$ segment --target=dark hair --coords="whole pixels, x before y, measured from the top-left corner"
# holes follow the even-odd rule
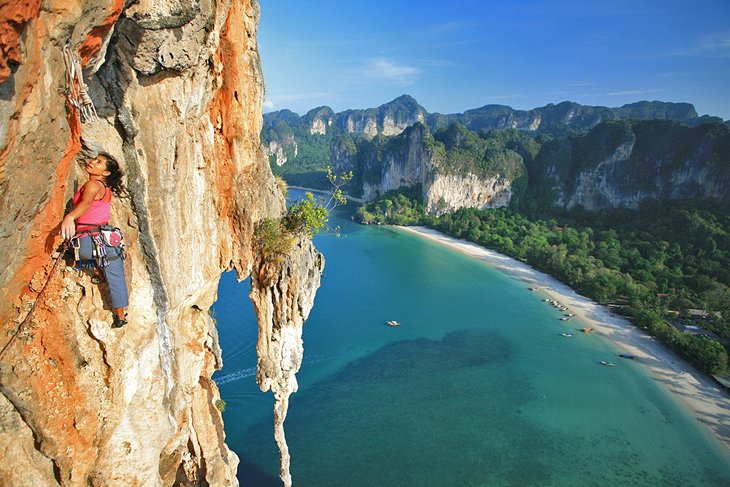
[[[106,183],[116,195],[121,196],[124,194],[125,190],[122,179],[124,175],[123,171],[120,168],[119,164],[116,159],[107,153],[100,153],[99,156],[104,157],[106,164],[106,168],[110,173],[106,178]]]

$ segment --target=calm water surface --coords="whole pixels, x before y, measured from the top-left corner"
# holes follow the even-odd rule
[[[343,236],[320,235],[314,241],[326,258],[325,276],[304,331],[305,360],[298,376],[301,389],[292,396],[285,427],[292,458],[291,472],[296,486],[730,486],[730,455],[634,363],[616,357],[621,352],[597,336],[578,333],[568,339],[560,334],[582,327],[581,322],[560,322],[559,313],[523,284],[457,252],[391,228],[358,226],[349,222],[350,208],[338,209],[333,223],[343,226]],[[233,274],[222,276],[216,310],[225,368],[213,375],[227,404],[224,416],[228,444],[241,458],[238,477],[243,486],[278,486],[278,454],[273,437],[273,395],[261,393],[255,382],[257,322],[248,296],[249,282],[237,283]],[[400,320],[401,327],[387,327],[385,320]],[[601,359],[617,362],[617,367],[601,366]]]

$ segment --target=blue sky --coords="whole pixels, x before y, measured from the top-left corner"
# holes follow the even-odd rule
[[[346,109],[376,107],[403,94],[410,94],[430,112],[455,113],[489,104],[501,104],[524,110],[568,100],[583,104],[615,107],[641,100],[655,100],[693,103],[700,115],[708,114],[730,119],[730,0],[606,0],[501,1],[493,0],[407,1],[389,0],[260,0],[261,18],[258,37],[266,84],[265,112],[287,108],[300,114],[326,104],[338,112]]]

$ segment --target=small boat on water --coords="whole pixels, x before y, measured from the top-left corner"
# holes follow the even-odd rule
[[[620,357],[630,359],[634,359],[635,357],[635,355],[624,353],[623,353],[619,355]]]
[[[573,333],[562,333],[561,335],[565,337],[570,337],[574,336]]]
[[[560,317],[562,318],[558,318],[562,321],[569,321],[569,318],[565,317]]]
[[[617,364],[609,362],[605,361],[604,361],[599,362],[603,365],[608,366],[614,366]]]
[[[572,317],[576,316],[575,315],[574,313],[566,313],[565,316]]]
[[[400,322],[393,320],[391,321],[386,321],[386,322],[388,325],[393,327],[401,325],[400,324]]]

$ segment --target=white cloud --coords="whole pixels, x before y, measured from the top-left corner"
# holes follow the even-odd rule
[[[688,57],[723,58],[730,58],[730,32],[718,32],[703,36],[692,45],[686,48],[659,54],[653,57],[673,56]]]
[[[725,32],[723,33],[716,33],[702,38],[690,51],[691,54],[695,54],[700,56],[717,57],[725,58],[726,57],[730,57],[730,32]]]
[[[275,110],[275,106],[273,101],[269,100],[265,100],[263,104],[263,110],[266,111],[273,111]]]
[[[389,60],[382,58],[374,58],[367,61],[364,70],[365,75],[371,78],[403,85],[410,85],[414,83],[415,79],[422,71],[415,67],[404,65],[399,65]]]

